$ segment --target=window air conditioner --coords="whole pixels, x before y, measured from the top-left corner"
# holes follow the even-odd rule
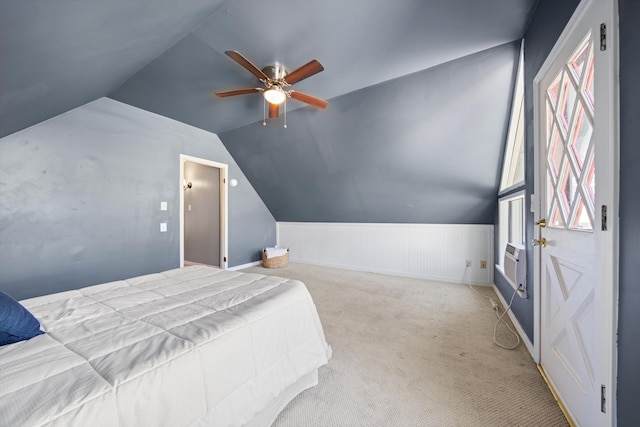
[[[504,256],[504,272],[513,287],[517,290],[518,294],[521,298],[527,298],[526,283],[526,255],[525,246],[513,243],[507,243]]]

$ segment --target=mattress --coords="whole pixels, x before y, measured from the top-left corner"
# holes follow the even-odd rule
[[[46,334],[0,348],[0,426],[188,426],[195,425],[240,426],[248,423],[296,382],[326,364],[331,356],[315,306],[305,286],[299,281],[201,266],[193,266],[21,301],[41,323]]]

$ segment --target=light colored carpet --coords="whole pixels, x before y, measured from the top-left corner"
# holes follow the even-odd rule
[[[319,372],[319,385],[297,396],[283,411],[275,422],[274,427],[305,426],[564,426],[568,424],[523,344],[514,351],[502,350],[491,342],[496,318],[489,302],[462,285],[436,282],[293,263],[283,269],[250,268],[243,271],[298,279],[306,284],[315,302],[329,343],[333,349],[333,358]],[[513,344],[514,336],[508,336],[503,326],[498,337],[506,344]],[[491,288],[477,288],[484,294],[496,297]]]

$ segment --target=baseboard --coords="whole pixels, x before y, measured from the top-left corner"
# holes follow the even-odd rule
[[[255,266],[261,265],[261,261],[257,261],[249,263],[248,263],[236,266],[230,267],[227,269],[234,271],[243,269]]]
[[[535,361],[534,351],[534,347],[524,330],[515,316],[510,309],[507,313],[509,318],[520,336],[521,340],[529,352],[531,356]],[[493,288],[499,299],[505,308],[510,305],[508,304],[494,283]]]
[[[381,274],[400,277],[404,277],[439,282],[468,285],[468,283],[463,277],[459,280],[454,280],[448,277],[443,277],[422,275],[407,273],[406,272],[389,270],[364,267],[360,267],[349,265],[345,265],[337,263],[327,263],[304,260],[298,260],[292,257],[289,262],[327,267],[336,268],[354,271]],[[487,287],[492,286],[491,284],[481,283],[470,283],[474,286],[482,286]]]

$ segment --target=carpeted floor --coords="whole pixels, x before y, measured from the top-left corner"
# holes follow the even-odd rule
[[[492,343],[493,329],[496,318],[489,302],[463,285],[436,282],[293,263],[283,269],[250,268],[243,271],[298,279],[306,284],[316,304],[329,343],[333,349],[333,358],[319,372],[319,385],[297,396],[284,410],[275,422],[274,427],[303,426],[564,426],[568,424],[525,347],[521,345],[514,351],[503,350]],[[503,326],[497,337],[507,345],[515,342]],[[478,288],[483,294],[496,296],[491,288]]]

